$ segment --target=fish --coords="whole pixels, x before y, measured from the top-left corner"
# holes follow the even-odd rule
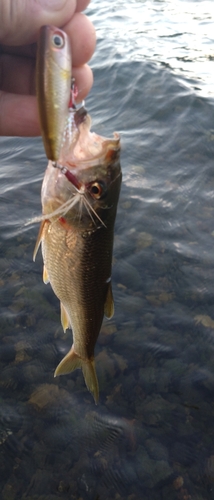
[[[120,162],[120,137],[116,132],[112,139],[105,138],[91,131],[91,119],[84,106],[73,112],[73,117],[70,121],[72,128],[72,134],[68,133],[67,138],[62,149],[57,165],[49,161],[43,181],[41,194],[43,211],[40,219],[41,224],[33,256],[34,261],[41,242],[44,266],[43,273],[44,284],[50,282],[54,292],[60,301],[61,313],[61,321],[63,329],[72,328],[73,342],[72,347],[56,368],[55,376],[69,373],[81,367],[87,388],[92,394],[96,404],[99,398],[99,389],[94,358],[94,349],[101,327],[104,315],[110,319],[114,313],[114,308],[111,281],[114,228],[122,176]]]
[[[36,69],[36,90],[41,131],[45,150],[48,159],[54,161],[58,160],[61,150],[68,112],[70,98],[71,86],[72,72],[71,68],[72,64],[71,49],[69,39],[65,32],[54,26],[48,25],[46,26],[41,26],[38,43]]]

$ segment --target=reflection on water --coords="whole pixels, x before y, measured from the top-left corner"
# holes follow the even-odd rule
[[[180,45],[183,36],[169,36],[173,33],[184,33],[190,58],[193,28],[183,29],[190,19],[205,31],[205,18],[203,13],[207,12],[206,31],[210,30],[211,2],[163,1],[132,2],[125,13],[122,1],[110,6],[108,2],[94,3],[92,15],[98,27],[98,49],[93,61],[95,85],[86,103],[97,132],[109,135],[116,129],[122,136],[123,183],[115,232],[113,286],[116,316],[104,324],[96,346],[96,360],[100,389],[100,404],[95,406],[86,388],[80,371],[58,379],[53,378],[54,369],[71,344],[71,332],[62,333],[59,317],[59,304],[50,287],[42,283],[42,256],[33,265],[32,256],[38,227],[23,226],[27,220],[40,213],[40,188],[46,162],[40,139],[1,139],[0,186],[1,202],[0,279],[1,292],[0,369],[0,488],[2,500],[55,500],[59,498],[91,500],[162,500],[213,499],[214,459],[213,439],[214,343],[213,283],[214,191],[213,162],[214,150],[213,99],[204,96],[210,93],[211,72],[204,63],[204,74],[210,71],[208,81],[200,81],[202,92],[194,91],[195,82],[188,80],[189,74],[182,65],[183,79],[175,75],[176,68],[162,52],[160,38],[174,58],[183,57]],[[132,34],[131,25],[139,24],[142,11],[145,15],[142,30],[145,57],[139,58],[140,37],[137,28]],[[150,49],[151,37],[171,68],[156,63],[161,62]],[[129,18],[127,45],[122,44],[125,28],[121,18],[122,13]],[[191,76],[196,80],[197,72],[194,62]],[[198,42],[201,51],[204,43],[203,36]],[[121,25],[121,37],[115,33]],[[180,11],[183,7],[182,24]]]
[[[92,3],[93,19],[97,26],[98,40],[98,47],[100,55],[104,53],[108,59],[109,67],[116,61],[140,61],[151,60],[171,69],[184,78],[188,78],[190,84],[204,95],[213,95],[213,63],[214,59],[213,42],[213,5],[212,0],[201,1],[195,0],[130,0],[128,4],[124,5],[124,1],[118,0],[110,5],[107,0],[102,0],[102,8],[98,0]],[[100,57],[97,61],[98,66],[106,66],[106,58]],[[130,74],[130,79],[134,75]]]

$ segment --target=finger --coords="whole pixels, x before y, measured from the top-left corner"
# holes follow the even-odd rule
[[[76,12],[80,12],[86,9],[90,2],[90,0],[77,0],[76,11]]]
[[[1,75],[0,88],[8,92],[23,94],[35,94],[35,58],[27,57],[22,57],[9,54],[0,54],[0,71]],[[71,21],[65,28],[71,41],[73,65],[77,67],[81,66],[87,62],[93,54],[96,42],[96,37],[94,27],[85,15],[78,13],[76,13]],[[22,53],[22,48],[14,48],[10,48],[9,52]]]
[[[76,13],[72,19],[63,28],[67,34],[69,38],[71,43],[72,57],[72,63],[74,67],[84,64],[89,61],[92,56],[95,49],[96,41],[96,34],[95,29],[88,17],[81,13]]]
[[[90,67],[86,64],[77,68],[73,68],[73,75],[75,79],[75,82],[77,86],[78,90],[78,95],[76,101],[80,102],[85,99],[88,94],[90,91],[93,84],[93,73]]]
[[[35,59],[27,57],[23,57],[6,54],[2,54],[0,57],[0,72],[1,76],[0,85],[0,89],[6,92],[11,93],[31,95],[35,94]]]
[[[1,92],[0,93],[0,107],[1,111],[0,116],[0,135],[9,136],[36,136],[41,134],[40,130],[38,114],[36,96],[23,96]]]
[[[3,92],[0,93],[0,107],[1,111],[0,116],[0,135],[9,136],[37,136],[41,134],[38,113],[36,96],[19,95]],[[93,75],[89,66],[85,65],[74,69],[74,74],[79,91],[79,93],[77,101],[83,100],[90,90],[93,83]]]
[[[56,25],[60,27],[66,24],[72,17],[76,9],[76,0],[15,0],[0,0],[0,16],[1,22],[0,43],[8,45],[23,45],[32,43],[37,39],[39,30],[42,25],[51,24]]]
[[[16,46],[0,45],[0,55],[5,54],[9,54],[23,56],[33,58],[35,59],[37,51],[37,45],[36,43],[32,43],[34,44],[20,46]]]
[[[67,33],[69,37],[72,49],[73,65],[78,66],[87,62],[91,57],[94,51],[96,44],[96,32],[94,27],[88,17],[83,14],[79,13],[75,13],[72,19],[66,25],[62,27]],[[37,50],[37,44],[33,42],[33,44],[21,46],[15,46],[1,45],[0,56],[1,58],[3,54],[8,54],[27,57],[35,59]]]

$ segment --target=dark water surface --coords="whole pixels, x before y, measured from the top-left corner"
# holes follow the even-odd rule
[[[59,304],[50,287],[43,284],[41,254],[34,265],[32,258],[38,227],[24,226],[25,221],[40,213],[40,190],[46,164],[41,140],[1,138],[0,164],[1,226],[0,253],[1,319],[0,342],[0,499],[5,500],[79,500],[201,500],[214,499],[214,157],[214,78],[213,1],[131,1],[125,7],[122,1],[108,2],[95,0],[89,12],[97,28],[98,40],[96,53],[92,61],[95,83],[86,105],[93,118],[94,131],[110,136],[115,129],[121,134],[123,183],[116,224],[113,275],[113,288],[115,300],[115,317],[104,324],[96,346],[96,362],[100,388],[100,403],[96,407],[86,388],[80,371],[57,379],[53,378],[54,368],[71,346],[72,336],[70,330],[64,334],[60,325]]]

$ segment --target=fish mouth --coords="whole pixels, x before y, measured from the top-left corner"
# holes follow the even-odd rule
[[[83,101],[81,106],[75,111],[74,118],[75,124],[77,128],[81,125],[80,124],[84,122],[88,113],[86,109],[84,103],[85,105],[84,101]]]
[[[66,168],[68,167],[63,166],[56,162],[52,162],[52,166],[55,168],[58,168],[65,176],[72,185],[80,192],[83,190],[83,184],[79,182],[75,175],[68,169]]]
[[[87,168],[91,166],[98,166],[101,164],[107,164],[110,162],[115,162],[119,159],[120,149],[120,139],[119,134],[115,132],[112,139],[99,135],[91,131],[91,118],[86,109],[83,101],[80,107],[78,109],[74,104],[70,110],[67,123],[65,127],[63,140],[59,157],[57,161],[60,165],[68,167],[70,171],[75,167],[81,166],[81,169]]]

